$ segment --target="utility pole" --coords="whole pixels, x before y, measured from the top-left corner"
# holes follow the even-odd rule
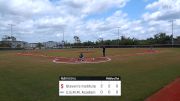
[[[12,27],[16,25],[11,24],[7,24],[10,26],[11,32],[11,38],[12,36]]]

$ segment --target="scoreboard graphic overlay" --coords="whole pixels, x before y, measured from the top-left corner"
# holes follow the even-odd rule
[[[59,79],[59,96],[121,96],[121,80],[119,76],[60,76]]]

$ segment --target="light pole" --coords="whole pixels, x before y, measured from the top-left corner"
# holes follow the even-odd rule
[[[168,21],[172,23],[172,39],[171,40],[172,46],[173,48],[174,42],[173,36],[174,34],[174,19],[171,19],[173,20]]]
[[[10,26],[11,32],[11,38],[12,36],[12,27],[16,25],[11,24],[7,24]]]
[[[118,45],[120,45],[119,33],[119,31],[120,27],[116,27],[118,28]]]
[[[62,42],[63,46],[65,45],[64,36],[64,28],[63,31],[63,38]]]

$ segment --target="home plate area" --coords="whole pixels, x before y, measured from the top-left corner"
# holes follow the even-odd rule
[[[110,61],[111,59],[107,57],[103,57],[89,58],[80,59],[78,58],[69,58],[61,57],[57,57],[52,61],[56,63],[61,63],[74,64],[88,63],[100,63]]]

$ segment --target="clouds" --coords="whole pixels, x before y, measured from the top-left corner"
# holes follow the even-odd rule
[[[74,11],[78,10],[78,11],[82,13],[80,14],[87,14],[96,13],[100,13],[104,11],[108,10],[112,8],[121,8],[125,6],[125,4],[130,0],[61,0],[58,4],[62,5],[66,8],[68,8],[68,10],[72,10]],[[78,13],[77,11],[76,13]]]
[[[174,26],[177,26],[174,29],[176,34],[175,35],[175,36],[180,35],[180,33],[179,35],[180,30],[176,28],[179,27],[179,22],[178,22],[180,18],[180,1],[178,0],[159,0],[149,4],[145,7],[148,11],[142,15],[142,17],[147,23],[147,25],[151,28],[148,30],[153,30],[157,32],[165,32],[169,34],[171,34],[171,22],[170,24],[169,20],[176,19],[175,22]]]
[[[49,12],[53,10],[54,8],[52,4],[47,0],[11,0],[5,1],[7,0],[1,0],[0,3],[1,9],[1,13],[5,14],[16,15],[22,16],[25,17],[31,17],[35,15],[36,14],[41,14]]]
[[[46,0],[8,0],[10,1],[4,0],[0,0],[0,17],[1,21],[0,22],[2,26],[1,27],[1,33],[9,33],[9,29],[8,24],[11,23],[16,25],[13,32],[16,33],[16,34],[18,38],[18,35],[29,37],[30,38],[26,41],[38,41],[33,39],[29,36],[40,36],[44,35],[44,38],[50,40],[47,36],[53,35],[57,36],[56,35],[63,32],[61,30],[65,30],[67,36],[72,37],[74,32],[79,33],[79,35],[86,36],[84,33],[92,33],[89,31],[95,31],[102,30],[106,27],[99,27],[103,25],[103,21],[96,21],[92,19],[90,20],[91,22],[86,21],[85,18],[92,14],[94,14],[101,13],[114,8],[122,8],[129,1],[127,0],[74,0],[58,0],[54,1]],[[55,39],[50,39],[53,40]]]
[[[155,20],[166,20],[175,19],[179,19],[180,17],[180,1],[178,0],[158,0],[160,1],[156,1],[146,6],[146,9],[151,10],[153,11],[150,14],[149,12],[144,14],[144,19],[148,20],[152,19]]]
[[[145,7],[146,11],[141,18],[134,20],[128,16],[128,13],[124,12],[123,9],[131,0],[7,0],[0,0],[0,36],[1,36],[10,32],[8,24],[15,24],[13,31],[15,36],[20,39],[31,42],[46,41],[52,40],[57,41],[61,41],[61,35],[64,29],[65,35],[65,40],[72,41],[74,35],[78,35],[84,41],[91,40],[96,41],[100,36],[106,39],[117,39],[117,27],[120,27],[120,34],[128,36],[130,37],[143,38],[150,36],[146,33],[162,31],[165,29],[168,29],[169,25],[165,20],[176,18],[180,18],[180,1],[176,0],[161,0],[153,2],[149,4]],[[178,26],[180,23],[177,21],[175,24]],[[98,15],[100,17],[95,17]],[[147,0],[144,2],[148,2]]]

